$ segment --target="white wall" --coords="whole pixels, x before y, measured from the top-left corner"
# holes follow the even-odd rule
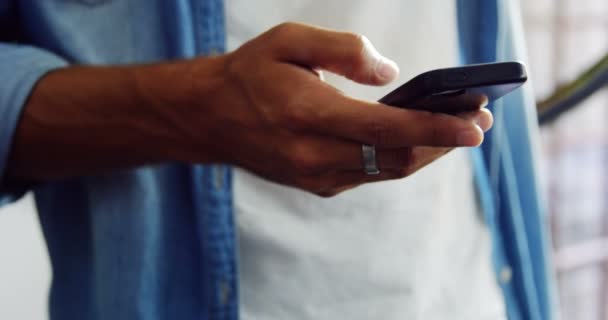
[[[50,282],[50,266],[45,245],[31,196],[27,196],[26,198],[15,204],[0,209],[0,319],[17,319],[40,320],[48,319],[47,312],[47,303],[48,289]]]

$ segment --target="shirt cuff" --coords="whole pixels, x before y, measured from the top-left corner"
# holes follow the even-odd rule
[[[49,71],[66,66],[67,61],[50,52],[35,47],[15,44],[0,43],[0,206],[9,203],[17,199],[27,191],[27,187],[7,185],[6,180],[6,167],[12,145],[14,134],[24,106],[37,81]]]

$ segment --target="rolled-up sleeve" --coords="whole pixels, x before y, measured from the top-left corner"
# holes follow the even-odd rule
[[[6,184],[6,169],[15,131],[25,104],[34,86],[41,77],[51,70],[66,66],[67,62],[51,52],[35,47],[9,43],[0,43],[0,170],[0,206],[19,198],[27,189],[23,187],[10,186]]]

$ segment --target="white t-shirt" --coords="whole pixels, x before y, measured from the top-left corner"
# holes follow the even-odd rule
[[[326,199],[266,181],[241,170],[235,172],[235,208],[240,250],[241,315],[243,319],[347,319],[351,320],[364,319],[505,319],[503,300],[495,281],[490,258],[490,238],[477,205],[469,157],[466,149],[458,149],[404,180],[365,185],[332,198]],[[454,1],[434,0],[343,0],[331,1],[309,0],[226,0],[228,44],[230,50],[275,25],[285,21],[296,21],[365,34],[382,54],[396,61],[401,69],[400,79],[386,87],[376,88],[357,85],[336,76],[328,76],[326,80],[350,95],[375,100],[418,73],[435,68],[456,65],[457,35]]]

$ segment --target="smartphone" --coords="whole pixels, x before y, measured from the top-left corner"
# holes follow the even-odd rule
[[[433,70],[420,74],[382,98],[379,102],[396,107],[454,114],[478,109],[479,104],[485,97],[491,102],[509,93],[524,84],[527,79],[526,67],[521,63],[515,62],[493,63],[469,65],[458,67]]]

